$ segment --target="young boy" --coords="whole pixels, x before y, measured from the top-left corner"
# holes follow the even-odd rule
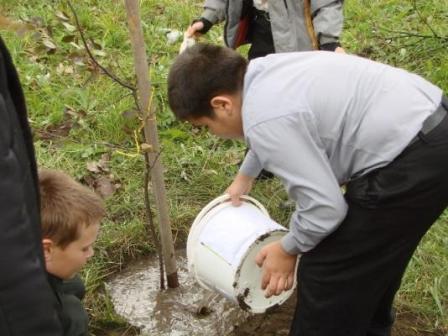
[[[296,203],[296,210],[290,220],[290,232],[279,241],[266,246],[256,257],[257,264],[263,268],[262,286],[267,296],[276,295],[292,286],[294,267],[297,255],[302,254],[298,274],[298,302],[290,334],[304,336],[327,336],[390,335],[393,322],[392,303],[407,265],[421,238],[444,210],[448,202],[448,133],[447,102],[442,103],[442,90],[418,76],[405,71],[358,57],[321,51],[270,55],[253,61],[249,64],[232,49],[198,44],[177,57],[168,76],[168,97],[171,108],[178,118],[208,128],[210,132],[224,138],[243,138],[250,149],[237,176],[227,190],[236,206],[240,195],[249,192],[254,178],[262,168],[266,168],[281,179],[289,195]],[[342,194],[340,185],[346,185],[346,193]]]
[[[248,52],[248,59],[251,60],[274,53],[305,51],[316,49],[339,52],[346,52],[340,47],[339,39],[343,25],[343,1],[337,0],[272,1],[262,0],[206,0],[204,4],[204,10],[200,18],[194,21],[185,34],[190,37],[206,33],[214,24],[225,21],[224,30],[224,41],[228,47],[236,48],[243,44],[250,43],[250,48]],[[258,176],[261,179],[273,178],[272,173],[263,169]],[[307,24],[307,16],[311,22]],[[313,27],[310,32],[309,27]]]
[[[76,275],[93,255],[93,246],[98,234],[100,223],[104,215],[104,204],[100,197],[86,187],[77,182],[67,175],[59,171],[43,169],[39,171],[39,183],[41,199],[42,239],[45,261],[50,283],[59,299],[59,315],[64,331],[64,335],[83,336],[88,334],[88,317],[81,302],[85,292],[84,286],[80,278]]]

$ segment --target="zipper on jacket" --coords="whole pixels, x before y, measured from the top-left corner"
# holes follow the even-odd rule
[[[225,45],[228,47],[233,47],[229,45],[227,37],[227,33],[229,18],[229,2],[232,0],[227,0],[226,3],[226,11],[225,9],[226,15],[224,27],[224,34],[223,34]]]

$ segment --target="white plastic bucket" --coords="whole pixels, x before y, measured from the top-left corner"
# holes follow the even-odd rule
[[[265,297],[264,292],[261,288],[262,270],[255,264],[255,257],[262,247],[281,238],[288,231],[272,220],[267,211],[258,201],[248,196],[243,196],[244,200],[239,208],[231,205],[229,195],[224,195],[215,199],[203,208],[196,218],[190,230],[187,243],[187,255],[189,271],[193,274],[198,283],[204,288],[218,292],[238,304],[242,308],[253,313],[262,313],[272,307],[280,305],[290,297],[296,285],[291,289],[278,296]]]

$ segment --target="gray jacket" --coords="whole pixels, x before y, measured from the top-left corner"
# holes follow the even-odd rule
[[[255,178],[263,168],[273,173],[281,179],[291,199],[296,202],[297,208],[290,221],[290,231],[282,240],[282,246],[288,253],[293,254],[309,251],[338,227],[346,215],[347,205],[339,186],[380,167],[388,165],[400,154],[422,127],[423,121],[436,110],[442,99],[442,90],[415,74],[355,56],[321,51],[277,54],[250,61],[244,82],[242,114],[244,137],[250,149],[240,169],[241,173]]]
[[[305,21],[303,1],[286,0],[282,1],[276,0],[268,0],[269,8],[269,13],[275,49],[277,53],[281,52],[304,51],[312,49],[311,41],[305,25]],[[321,45],[333,42],[337,42],[342,30],[343,22],[343,15],[342,8],[343,0],[311,0],[311,9],[315,31]],[[209,21],[213,24],[225,21],[224,38],[227,47],[238,48],[237,41],[242,13],[243,0],[206,0],[204,6],[204,11],[201,16]]]

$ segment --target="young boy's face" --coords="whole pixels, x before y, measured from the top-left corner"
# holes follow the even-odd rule
[[[189,122],[196,126],[203,127],[207,127],[209,132],[221,138],[228,139],[235,139],[243,137],[243,133],[241,111],[241,101],[240,96],[225,95],[214,97],[211,101],[211,105],[213,109],[214,113],[213,117],[202,116],[202,117],[189,119]]]
[[[189,120],[193,125],[199,127],[206,127],[208,131],[212,134],[224,139],[233,139],[241,137],[238,129],[229,124],[226,119],[220,118],[216,116],[214,118],[206,117],[201,117]]]
[[[78,239],[70,243],[64,249],[54,244],[52,240],[47,238],[43,239],[43,243],[45,256],[46,266],[48,272],[62,279],[69,279],[79,272],[82,268],[93,255],[93,245],[96,240],[99,230],[99,223],[88,226],[81,225]]]

